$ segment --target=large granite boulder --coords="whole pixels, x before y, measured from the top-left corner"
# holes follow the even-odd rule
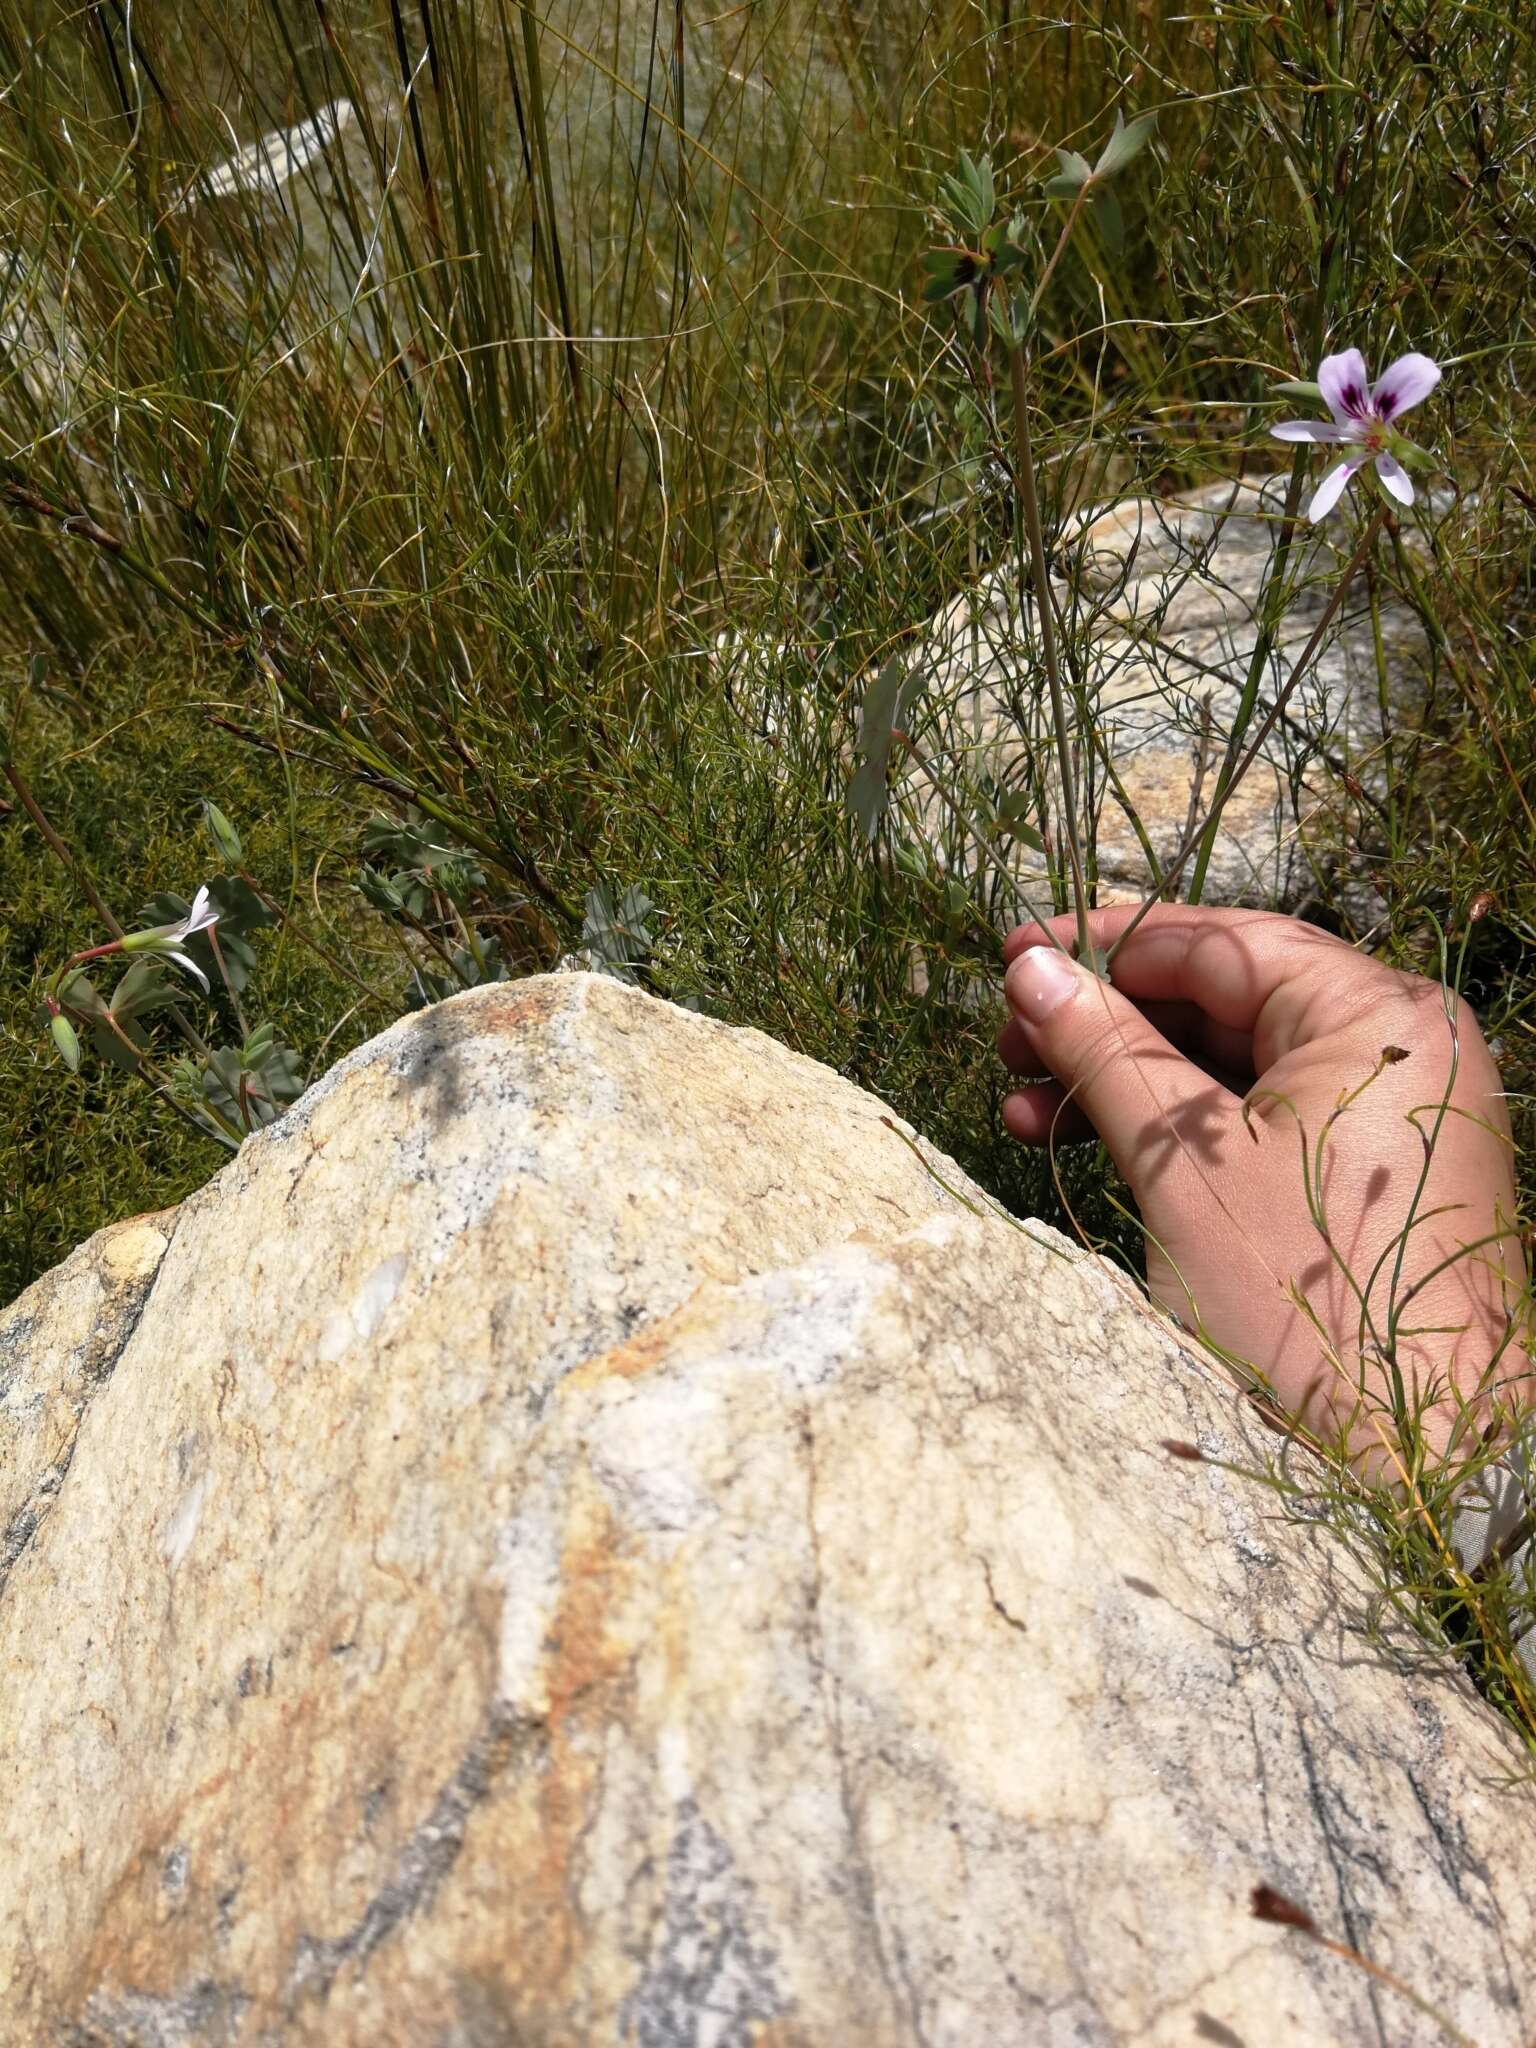
[[[95,1239],[0,1320],[0,1457],[8,1571],[0,1597],[0,2038],[7,2048],[529,2047],[630,2042],[645,2048],[977,2048],[980,2043],[1438,2043],[1440,2027],[1397,1990],[1298,1932],[1251,1917],[1252,1888],[1269,1883],[1489,2048],[1513,2048],[1536,2032],[1536,1804],[1519,1745],[1453,1666],[1371,1613],[1371,1578],[1343,1545],[1243,1474],[1273,1445],[1240,1397],[1098,1261],[1002,1216],[863,1092],[777,1045],[586,975],[481,989],[405,1021],[343,1063],[174,1216]],[[1196,1443],[1221,1464],[1171,1456],[1164,1439]]]

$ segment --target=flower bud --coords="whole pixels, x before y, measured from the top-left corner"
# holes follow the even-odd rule
[[[243,856],[241,839],[232,823],[216,804],[208,799],[202,799],[205,827],[219,854],[232,866],[239,866]]]
[[[80,1068],[81,1050],[77,1034],[69,1018],[60,1011],[50,1017],[49,1030],[53,1044],[71,1073],[78,1073]]]

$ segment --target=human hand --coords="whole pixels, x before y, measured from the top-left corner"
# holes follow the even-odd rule
[[[1156,1302],[1264,1375],[1279,1400],[1320,1437],[1344,1440],[1371,1471],[1391,1463],[1393,1359],[1434,1456],[1477,1448],[1456,1419],[1463,1411],[1478,1430],[1531,1397],[1525,1268],[1515,1226],[1513,1147],[1497,1069],[1469,1007],[1426,980],[1384,966],[1316,928],[1282,915],[1166,904],[1153,909],[1114,956],[1110,987],[1051,946],[1040,925],[1021,926],[1006,941],[1008,1017],[998,1050],[1013,1073],[1056,1077],[1027,1084],[1004,1102],[1004,1122],[1021,1141],[1040,1146],[1098,1132],[1135,1195],[1147,1234],[1148,1285]],[[1093,945],[1109,948],[1136,913],[1130,906],[1090,914]],[[1052,929],[1070,945],[1074,920],[1060,917]]]

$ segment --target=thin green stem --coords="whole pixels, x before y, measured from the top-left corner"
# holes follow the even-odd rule
[[[1204,823],[1188,834],[1165,870],[1161,889],[1143,901],[1135,915],[1110,948],[1110,961],[1154,907],[1176,884],[1191,854],[1214,829],[1227,802],[1252,766],[1318,652],[1327,633],[1388,514],[1386,506],[1378,504],[1291,673],[1232,773],[1220,784]]]
[[[988,829],[967,809],[949,781],[915,741],[898,728],[892,737],[904,746],[959,823],[974,834],[983,852],[990,856],[1010,882],[1029,917],[1038,924],[1058,950],[1065,951],[1047,915],[1042,915],[1030,901],[1028,895],[1018,883],[1007,853]]]
[[[1015,339],[1009,346],[1010,379],[1014,412],[1016,457],[1015,466],[1018,495],[1029,546],[1029,573],[1033,585],[1054,728],[1061,785],[1063,825],[1072,877],[1077,927],[1077,956],[1085,966],[1094,965],[1077,804],[1072,732],[1067,713],[1055,635],[1052,595],[1037,492],[1029,423],[1028,375],[1023,344]]]

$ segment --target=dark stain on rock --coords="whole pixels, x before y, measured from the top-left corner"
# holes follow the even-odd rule
[[[131,1988],[109,1993],[99,1990],[93,1994],[81,2019],[67,2026],[56,2037],[58,2048],[235,2048],[244,2013],[252,2001],[239,1985],[204,1979],[173,1993],[162,1994]]]
[[[236,1691],[240,1698],[270,1695],[273,1685],[273,1659],[269,1657],[263,1661],[249,1656],[242,1664],[236,1678]]]
[[[1196,2015],[1195,2036],[1197,2040],[1218,2044],[1218,2048],[1248,2048],[1243,2038],[1224,2023],[1202,2010]]]
[[[350,1928],[336,1936],[303,1935],[297,1943],[288,1978],[291,2008],[306,1996],[324,2000],[338,1975],[349,1966],[361,1977],[375,1951],[404,1922],[430,1905],[462,1849],[471,1813],[491,1792],[513,1758],[542,1739],[543,1725],[499,1703],[452,1776],[438,1794],[426,1819],[419,1824],[397,1855],[391,1873]]]
[[[685,1800],[678,1808],[676,1829],[668,1850],[663,1921],[639,1984],[625,1999],[620,2015],[620,2039],[639,2048],[697,2048],[706,2040],[716,2048],[751,2048],[762,2025],[786,2015],[792,2007],[781,1986],[777,1957],[759,1926],[753,1885],[740,1872],[727,1842],[705,1821],[695,1801]]]
[[[25,1312],[8,1315],[0,1324],[0,1401],[5,1398],[20,1372],[19,1360],[24,1357],[36,1328],[37,1317]]]

